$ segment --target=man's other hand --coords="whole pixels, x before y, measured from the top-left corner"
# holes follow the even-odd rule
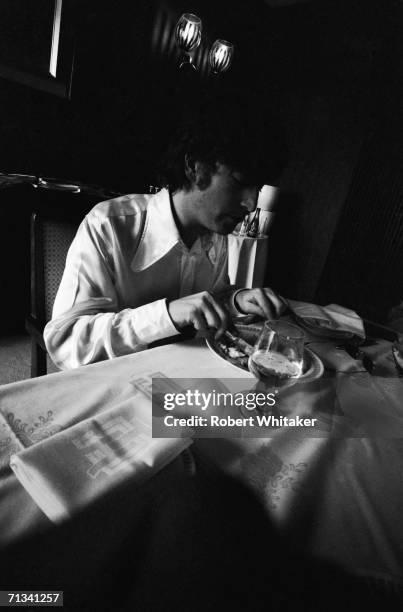
[[[245,314],[256,314],[268,319],[274,319],[279,317],[287,308],[287,303],[285,299],[277,295],[269,288],[256,288],[252,289],[245,289],[236,293],[235,298],[235,304],[239,311]]]
[[[207,291],[204,291],[199,293],[178,299],[168,303],[168,312],[175,326],[180,330],[191,325],[198,331],[205,331],[213,329],[217,330],[215,337],[218,338],[230,324],[230,318],[225,308]]]

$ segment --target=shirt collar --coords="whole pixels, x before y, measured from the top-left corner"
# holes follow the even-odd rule
[[[214,260],[216,255],[214,246],[213,235],[212,233],[205,234],[199,239],[195,243],[190,250],[186,247],[181,238],[172,213],[169,191],[167,189],[163,189],[152,196],[147,202],[145,224],[142,236],[131,265],[132,271],[140,271],[148,268],[164,256],[176,245],[179,244],[182,250],[193,255],[198,255],[203,251],[208,252],[208,256],[210,260]]]

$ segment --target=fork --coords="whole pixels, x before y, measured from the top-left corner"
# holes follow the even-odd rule
[[[337,347],[346,351],[353,359],[360,360],[364,368],[369,374],[373,374],[374,364],[373,360],[363,351],[362,351],[360,347],[352,342],[346,342],[341,345]]]

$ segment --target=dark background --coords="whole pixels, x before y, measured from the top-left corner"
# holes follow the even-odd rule
[[[153,183],[155,163],[184,105],[192,103],[204,88],[231,89],[237,104],[236,91],[251,91],[261,108],[276,109],[285,124],[290,155],[280,182],[282,196],[271,234],[267,282],[288,297],[321,303],[338,302],[372,318],[383,321],[388,308],[403,298],[403,182],[402,49],[403,3],[396,0],[315,0],[292,4],[259,0],[237,3],[226,0],[125,0],[66,2],[63,26],[74,34],[75,48],[70,100],[0,77],[0,172],[26,173],[99,185],[122,193],[142,191]],[[43,202],[52,205],[86,209],[98,198],[72,195],[66,198],[26,186],[0,188],[2,285],[1,318],[4,330],[21,329],[28,298],[29,212]],[[203,42],[195,57],[200,72],[188,76],[179,70],[173,32],[177,20],[184,11],[197,13],[203,20]],[[235,43],[234,61],[228,73],[214,77],[208,74],[206,56],[210,43],[219,36]],[[22,19],[15,8],[15,20]]]

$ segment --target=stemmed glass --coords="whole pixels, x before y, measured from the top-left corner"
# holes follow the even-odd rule
[[[266,321],[250,355],[248,365],[249,369],[259,380],[256,389],[276,393],[285,388],[295,384],[302,373],[303,367],[304,333],[299,327],[285,321],[277,320],[275,321]]]

